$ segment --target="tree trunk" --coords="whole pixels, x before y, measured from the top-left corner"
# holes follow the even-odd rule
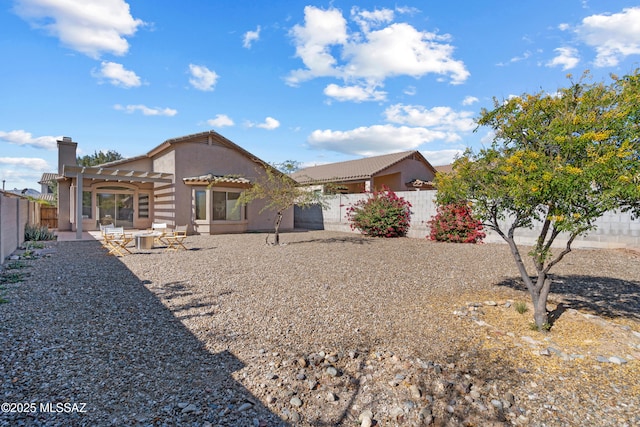
[[[279,245],[279,227],[282,220],[283,216],[282,212],[278,212],[277,215],[275,225],[275,245]]]
[[[534,321],[539,331],[544,331],[549,329],[548,313],[547,308],[547,300],[550,289],[551,281],[544,272],[539,272],[535,285],[529,289],[534,307]]]
[[[531,296],[534,307],[534,320],[539,331],[548,330],[548,314],[546,306],[547,302],[547,298],[550,290],[551,281],[549,280],[545,270],[538,269],[538,275],[535,283],[528,274],[526,268],[514,239],[510,235],[509,237],[502,235],[508,244],[519,271],[522,279],[526,286]]]

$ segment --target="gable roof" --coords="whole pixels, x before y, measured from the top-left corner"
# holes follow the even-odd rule
[[[151,158],[169,149],[177,144],[185,142],[201,142],[205,141],[209,144],[214,145],[218,145],[226,147],[236,151],[252,161],[270,169],[279,174],[283,174],[268,163],[213,130],[197,133],[169,139],[155,147],[145,154],[118,160],[102,164],[97,166],[105,168],[109,168],[141,159]]]
[[[425,163],[435,174],[435,170],[431,164],[416,150],[414,150],[371,157],[304,168],[292,174],[291,177],[302,184],[352,181],[359,180],[370,179],[375,175],[396,164],[408,158],[414,158]]]
[[[453,164],[449,164],[445,165],[435,166],[435,170],[440,173],[451,173],[453,170]]]

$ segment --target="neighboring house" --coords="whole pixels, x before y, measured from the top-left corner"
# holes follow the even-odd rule
[[[290,176],[303,185],[322,185],[324,190],[343,193],[360,193],[377,189],[381,189],[384,185],[394,191],[403,191],[425,189],[433,189],[433,180],[437,170],[417,151],[402,152],[348,161],[309,167],[297,171]]]
[[[449,173],[453,172],[453,164],[449,164],[445,165],[435,166],[437,173]]]
[[[58,175],[54,173],[43,173],[41,180],[38,182],[41,186],[41,191],[38,199],[51,203],[56,201],[54,189]]]
[[[76,160],[77,143],[67,136],[58,142],[58,230],[75,230],[79,239],[83,230],[97,230],[100,224],[112,223],[126,228],[147,229],[155,222],[165,222],[171,227],[187,224],[190,233],[205,234],[236,233],[273,229],[274,212],[258,213],[266,203],[260,200],[236,209],[235,203],[243,189],[247,188],[271,166],[214,131],[209,131],[167,140],[146,154],[90,167],[78,166]],[[293,229],[293,209],[289,209],[283,218],[282,229]]]

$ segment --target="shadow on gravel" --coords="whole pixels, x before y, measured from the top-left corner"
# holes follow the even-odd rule
[[[561,309],[555,316],[555,321],[563,311],[570,308],[610,318],[631,318],[640,321],[640,281],[628,281],[607,277],[575,275],[560,276],[556,274],[553,278],[550,297],[557,297],[562,300]],[[498,285],[526,292],[527,290],[523,282],[519,279],[514,278],[501,281]]]
[[[60,242],[56,254],[32,262],[33,277],[11,291],[10,303],[0,305],[0,350],[0,393],[7,402],[34,402],[41,404],[78,404],[77,408],[86,411],[47,411],[36,405],[35,411],[0,414],[0,426],[18,425],[77,426],[116,425],[235,425],[288,426],[230,374],[244,367],[243,363],[229,351],[211,353],[120,261],[107,255],[99,242],[76,242]],[[184,285],[173,283],[168,291],[180,293]]]

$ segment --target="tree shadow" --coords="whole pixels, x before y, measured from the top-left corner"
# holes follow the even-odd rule
[[[60,242],[55,256],[38,260],[32,267],[36,273],[24,287],[17,288],[12,295],[12,303],[3,305],[3,315],[12,322],[0,322],[0,366],[5,366],[9,381],[0,380],[0,393],[7,401],[80,404],[86,412],[50,412],[44,411],[3,414],[1,421],[14,425],[203,425],[253,425],[288,426],[231,375],[245,364],[229,351],[211,352],[205,346],[118,258],[107,256],[98,242],[74,242]],[[184,283],[168,283],[168,292],[184,293]],[[16,353],[33,362],[23,366],[15,360]],[[32,340],[17,340],[12,337],[37,337]]]
[[[550,322],[557,320],[564,311],[570,308],[610,318],[629,318],[640,321],[640,281],[630,281],[609,277],[578,275],[553,275],[550,297],[560,302],[555,310],[550,313]],[[498,285],[521,291],[528,292],[524,284],[519,278],[508,278],[497,284]]]

